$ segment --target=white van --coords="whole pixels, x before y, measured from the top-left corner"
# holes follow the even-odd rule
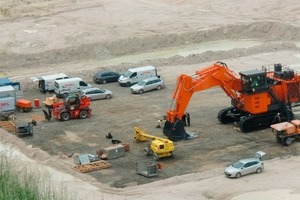
[[[148,78],[155,77],[157,76],[157,71],[155,67],[151,66],[145,66],[143,67],[138,67],[129,69],[123,74],[119,77],[118,81],[121,86],[130,86],[134,84],[135,84],[141,80]]]
[[[66,96],[71,93],[75,93],[75,94],[80,92],[80,90],[85,89],[93,87],[92,86],[80,78],[76,77],[74,78],[64,79],[60,80],[56,80],[54,84],[55,86],[55,92],[57,97],[62,97]]]
[[[38,86],[40,91],[44,93],[49,92],[53,92],[55,88],[54,84],[56,80],[67,79],[69,78],[66,74],[62,73],[58,73],[60,74],[46,75],[39,78],[34,79],[37,80],[38,80]]]

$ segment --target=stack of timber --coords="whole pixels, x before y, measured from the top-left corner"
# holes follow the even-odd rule
[[[87,164],[82,165],[78,165],[74,167],[73,168],[73,169],[82,173],[86,173],[92,171],[103,169],[110,168],[111,166],[111,164],[105,161],[101,160],[102,161],[98,161]]]

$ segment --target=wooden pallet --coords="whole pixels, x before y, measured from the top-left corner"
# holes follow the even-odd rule
[[[86,173],[92,171],[108,168],[112,167],[111,166],[111,164],[105,161],[101,160],[102,161],[98,161],[87,164],[82,165],[78,165],[74,167],[73,168],[73,169],[82,173]]]
[[[8,132],[16,132],[16,126],[13,122],[9,121],[0,121],[0,127]]]

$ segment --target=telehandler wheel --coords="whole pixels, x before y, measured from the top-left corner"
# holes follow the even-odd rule
[[[66,112],[62,113],[61,114],[61,119],[62,121],[66,121],[70,120],[70,114]]]
[[[82,110],[81,112],[80,110],[79,117],[80,119],[84,119],[87,118],[88,113],[87,112],[86,110]]]
[[[154,153],[153,156],[154,160],[158,161],[160,157],[159,157],[157,153]]]
[[[148,156],[150,155],[150,151],[149,147],[145,147],[144,149],[144,153],[147,157]]]

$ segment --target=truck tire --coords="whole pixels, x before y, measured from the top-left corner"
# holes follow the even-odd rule
[[[66,121],[70,120],[70,116],[71,117],[69,113],[65,112],[61,113],[61,119],[62,121]]]
[[[88,118],[87,117],[88,114],[86,110],[81,110],[79,114],[79,118],[82,119]]]
[[[291,145],[291,144],[293,140],[293,138],[289,137],[288,137],[284,139],[284,145],[287,146]]]
[[[278,136],[276,136],[276,139],[277,143],[282,144],[282,139]]]

